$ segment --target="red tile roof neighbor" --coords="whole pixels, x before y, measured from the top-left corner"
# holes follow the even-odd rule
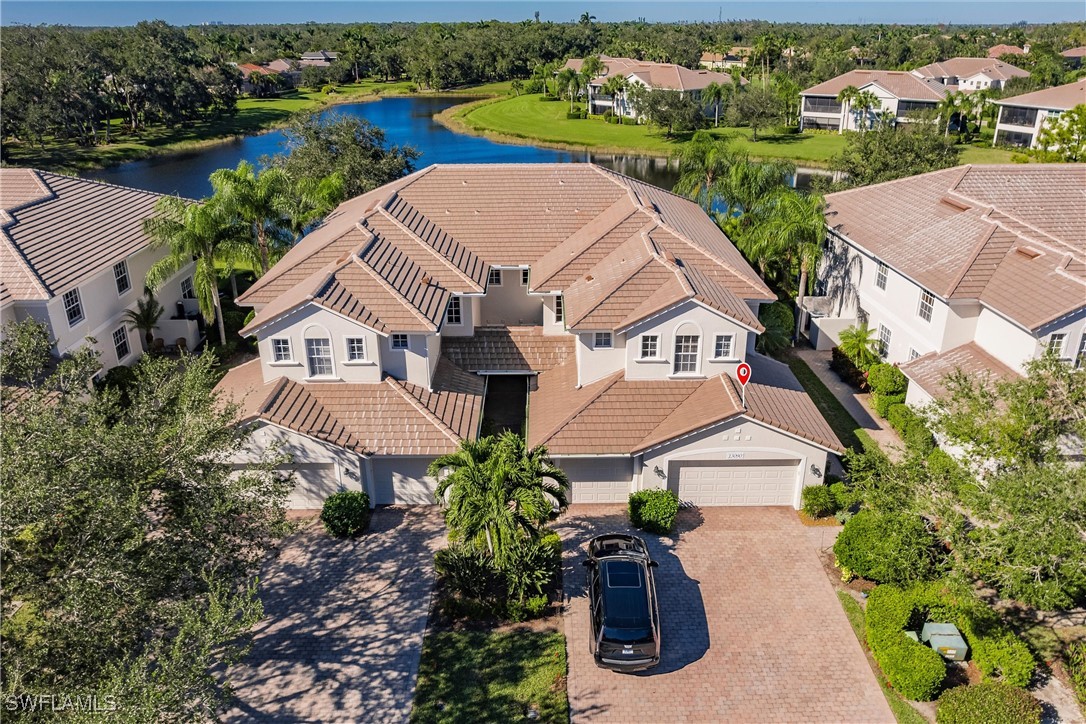
[[[142,229],[144,219],[152,216],[159,194],[35,170],[0,168],[0,263],[4,268],[0,285],[0,299],[47,299],[69,290],[111,265],[147,247],[151,242]]]
[[[591,164],[436,165],[344,203],[238,300],[259,308],[248,332],[306,304],[327,305],[333,278],[342,288],[341,312],[380,332],[434,331],[439,329],[448,294],[481,293],[491,265],[530,267],[531,291],[566,293],[587,275],[616,273],[602,267],[622,244],[634,243],[654,249],[645,261],[661,279],[670,274],[672,296],[660,303],[695,298],[752,328],[761,329],[747,302],[773,300],[772,293],[712,220],[694,202]],[[625,295],[626,309],[612,305],[606,316],[614,326],[636,322],[635,286],[646,279],[615,279],[614,298]],[[398,314],[390,305],[402,306]]]
[[[1086,164],[1015,164],[984,166],[963,166],[827,195],[828,222],[837,233],[943,299],[974,299],[1032,331],[1086,306]]]
[[[907,71],[871,70],[853,70],[804,90],[800,95],[831,96],[836,97],[841,91],[850,86],[862,89],[871,84],[876,84],[899,99],[926,101],[939,101],[947,94],[947,88],[937,81],[918,77]]]
[[[995,59],[989,58],[956,57],[923,66],[910,72],[924,78],[934,78],[955,77],[963,79],[982,73],[993,79],[1002,80],[1007,80],[1014,77],[1029,77],[1029,72]]]
[[[987,53],[990,58],[997,58],[1004,55],[1024,55],[1026,51],[1022,48],[1005,44],[999,44],[989,48]]]
[[[634,454],[739,416],[754,419],[837,453],[845,450],[823,417],[786,366],[755,354],[752,360],[762,381],[747,384],[747,410],[743,410],[738,386],[728,374],[693,380],[626,380],[621,372],[577,389],[576,365],[572,362],[539,375],[538,389],[529,395],[528,444],[545,445],[552,454]]]
[[[996,104],[1006,106],[1017,106],[1057,110],[1067,110],[1081,104],[1086,104],[1086,78],[1075,82],[1011,97],[999,99]]]
[[[909,379],[934,397],[944,397],[947,392],[945,385],[946,378],[954,372],[959,371],[971,377],[979,377],[995,381],[1008,381],[1020,377],[1017,373],[984,350],[973,341],[940,353],[930,353],[901,365],[900,369]]]
[[[629,77],[634,75],[650,86],[656,88],[681,91],[705,89],[710,83],[731,84],[733,80],[729,74],[700,69],[694,70],[670,63],[661,63],[601,55],[600,59],[605,69],[604,73],[593,79],[592,84],[602,84],[610,78],[617,76]],[[579,71],[583,65],[583,59],[569,59],[564,67]]]
[[[438,455],[454,450],[460,440],[476,435],[481,415],[483,386],[482,378],[465,373],[444,359],[439,362],[432,390],[387,377],[379,384],[329,383],[299,383],[283,377],[266,384],[262,382],[260,360],[254,360],[229,371],[215,389],[225,400],[241,402],[242,421],[262,421],[280,426],[310,437],[365,454],[408,455]]]

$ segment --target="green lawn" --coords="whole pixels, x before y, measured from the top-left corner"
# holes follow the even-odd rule
[[[820,379],[801,358],[793,354],[786,354],[783,359],[791,370],[842,443],[848,448],[859,450],[863,449],[861,436],[873,443],[871,439],[839,401]]]
[[[927,720],[909,704],[890,688],[881,671],[876,670],[875,673],[888,704],[898,724],[927,724]],[[851,626],[862,647],[866,648],[865,612],[858,602],[846,591],[836,590],[837,595]]]
[[[503,633],[472,631],[431,632],[424,643],[411,721],[417,723],[444,722],[507,722],[528,720],[530,710],[537,712],[539,722],[567,722],[569,717],[565,683],[567,668],[564,635],[560,633],[516,630]]]
[[[570,105],[563,101],[542,101],[540,95],[521,95],[482,102],[455,109],[444,116],[449,125],[478,133],[490,134],[509,139],[524,139],[553,144],[656,155],[669,155],[676,152],[691,134],[676,134],[670,138],[661,130],[644,125],[631,126],[605,123],[600,116],[573,120],[566,118]],[[829,134],[761,133],[757,142],[753,142],[749,128],[710,128],[711,133],[734,137],[739,145],[753,156],[769,158],[786,158],[814,164],[825,164],[844,147],[844,136]]]

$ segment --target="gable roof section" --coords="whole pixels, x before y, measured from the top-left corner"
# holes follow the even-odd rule
[[[111,265],[149,246],[151,240],[143,231],[143,220],[153,215],[159,194],[83,179],[27,169],[0,169],[0,224],[3,230],[4,293],[10,299],[47,299],[70,290]]]
[[[730,74],[702,69],[691,69],[672,63],[659,63],[628,58],[601,55],[600,60],[607,71],[593,79],[592,83],[601,85],[611,78],[617,76],[627,77],[636,76],[650,86],[667,90],[687,91],[705,89],[710,83],[729,84],[733,82]],[[584,59],[569,59],[564,66],[579,72],[583,65]]]
[[[1014,164],[1000,166],[964,166],[827,195],[828,222],[834,231],[943,299],[975,299],[1032,331],[1086,305],[1086,218],[1086,164]]]
[[[460,439],[475,436],[481,415],[483,383],[477,376],[466,374],[443,359],[436,371],[432,390],[386,377],[381,384],[327,383],[302,384],[283,377],[266,384],[260,382],[261,369],[259,359],[230,370],[215,389],[225,400],[242,400],[246,406],[241,410],[243,421],[264,421],[362,454],[409,455],[436,455],[454,450]]]
[[[997,381],[1010,381],[1020,376],[1016,372],[988,353],[973,341],[940,353],[929,353],[901,365],[900,369],[909,379],[934,397],[944,397],[947,393],[945,382],[946,378],[957,370],[971,377],[981,377]]]
[[[1086,104],[1086,78],[1068,84],[1040,90],[1016,96],[996,100],[995,104],[1003,106],[1017,106],[1044,109],[1061,110],[1067,110],[1081,104]]]
[[[956,57],[926,65],[911,71],[914,75],[924,78],[956,77],[960,79],[964,79],[982,73],[993,79],[1006,80],[1015,77],[1028,77],[1028,72],[1007,63],[990,58]]]
[[[937,102],[947,94],[947,88],[937,81],[921,78],[908,71],[870,70],[853,70],[802,91],[801,95],[836,96],[849,85],[861,89],[872,84],[876,84],[899,99]]]

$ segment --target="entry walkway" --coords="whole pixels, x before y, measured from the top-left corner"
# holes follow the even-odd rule
[[[904,447],[900,438],[884,419],[878,416],[871,406],[869,394],[858,392],[849,385],[843,382],[830,367],[831,352],[827,350],[816,350],[803,344],[796,347],[792,352],[807,364],[855,420],[860,428],[869,434],[885,452],[890,453],[895,447],[900,448]]]

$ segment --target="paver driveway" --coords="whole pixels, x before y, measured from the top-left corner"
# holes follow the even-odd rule
[[[331,539],[316,525],[285,541],[280,555],[266,566],[261,578],[265,617],[256,627],[253,652],[230,674],[240,701],[227,720],[399,722],[409,719],[433,579],[432,555],[444,540],[444,527],[438,507],[386,508],[375,511],[369,532],[356,541]]]
[[[663,658],[658,668],[633,676],[596,668],[588,649],[588,610],[582,561],[589,538],[605,532],[632,532],[622,506],[573,505],[556,526],[567,542],[564,563],[565,585],[570,604],[565,620],[569,661],[568,689],[573,721],[668,722],[891,722],[895,721],[818,559],[818,546],[832,539],[824,529],[802,527],[792,510],[779,508],[711,508],[681,510],[674,538],[642,534],[659,566],[656,573],[662,621]]]

